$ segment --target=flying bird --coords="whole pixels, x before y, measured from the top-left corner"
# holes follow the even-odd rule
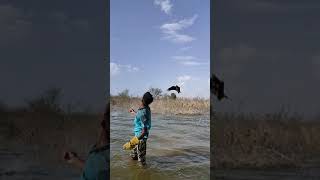
[[[224,98],[229,99],[224,92],[224,82],[220,80],[213,74],[210,79],[210,85],[211,90],[213,93],[218,99],[220,101]]]
[[[170,91],[173,90],[174,90],[178,92],[178,93],[182,92],[180,91],[180,87],[176,85],[177,86],[172,86],[166,90]]]

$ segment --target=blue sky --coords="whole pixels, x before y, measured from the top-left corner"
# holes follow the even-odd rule
[[[166,89],[172,85],[180,85],[182,93],[178,96],[187,97],[209,97],[210,51],[210,15],[209,0],[141,0],[137,1],[119,0],[111,0],[110,25],[111,30],[110,35],[110,73],[111,83],[110,90],[111,94],[116,94],[125,89],[129,89],[131,95],[141,95],[151,87],[161,88],[165,92]]]

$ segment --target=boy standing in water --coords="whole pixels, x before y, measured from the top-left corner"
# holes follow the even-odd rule
[[[137,112],[135,111],[132,108],[128,111],[132,114],[135,115],[134,124],[134,133],[135,135],[130,141],[123,145],[123,149],[128,150],[132,149],[131,153],[131,156],[133,160],[138,160],[143,165],[147,164],[146,163],[146,145],[149,133],[149,131],[151,127],[151,111],[149,105],[153,102],[153,98],[150,92],[146,92],[143,96],[140,106]]]

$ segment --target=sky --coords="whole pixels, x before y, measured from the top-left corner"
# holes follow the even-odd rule
[[[292,112],[297,112],[308,116],[319,115],[320,69],[320,23],[320,2],[315,0],[306,1],[290,0],[267,1],[263,0],[220,0],[213,3],[213,41],[211,45],[214,52],[211,57],[211,71],[225,81],[226,93],[230,96],[231,101],[214,102],[213,106],[219,111],[234,112],[278,112],[284,105]],[[36,96],[50,87],[62,87],[66,102],[80,103],[102,109],[105,102],[105,90],[110,85],[105,78],[109,76],[104,61],[106,57],[106,9],[103,1],[69,0],[42,1],[38,0],[23,1],[13,0],[1,0],[0,5],[0,102],[10,105],[24,104],[26,99]],[[204,64],[209,63],[209,1],[181,0],[157,2],[153,0],[125,1],[121,0],[111,0],[111,61],[116,65],[111,78],[111,92],[115,92],[128,88],[135,94],[140,95],[151,86],[158,87],[164,90],[169,86],[179,83],[178,79],[180,75],[180,83],[184,83],[183,92],[179,95],[204,95],[206,91],[209,68]]]
[[[222,0],[214,2],[214,31],[212,47],[215,53],[212,56],[212,72],[225,81],[226,94],[230,96],[231,101],[224,101],[220,102],[216,101],[214,105],[217,111],[230,112],[249,112],[260,113],[279,112],[283,106],[291,113],[298,113],[307,117],[319,116],[320,98],[319,94],[320,90],[320,50],[319,46],[320,38],[320,26],[319,22],[320,16],[320,2],[315,0],[308,1],[292,0],[280,0],[276,1],[258,0]]]
[[[173,85],[180,85],[182,93],[178,94],[178,97],[209,97],[210,57],[210,5],[209,0],[203,0],[200,4],[198,0],[141,0],[137,1],[119,0],[111,0],[110,11],[110,74],[111,81],[110,88],[111,94],[115,95],[127,88],[130,94],[136,96],[140,96],[151,87],[160,88],[165,93],[169,93],[165,90]]]
[[[106,78],[106,70],[107,65],[104,61],[106,54],[106,4],[102,1],[74,0],[60,0],[50,1],[32,0],[28,1],[8,0],[2,0],[0,3],[0,47],[1,51],[0,56],[0,80],[1,84],[0,93],[0,101],[10,106],[23,105],[26,100],[40,95],[44,91],[50,88],[55,87],[62,89],[65,103],[71,103],[83,106],[90,106],[97,109],[103,109],[105,104]]]

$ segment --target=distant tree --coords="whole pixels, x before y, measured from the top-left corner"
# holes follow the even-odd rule
[[[170,99],[174,99],[175,100],[177,98],[175,93],[171,93]]]
[[[30,100],[27,100],[28,107],[31,111],[44,112],[49,112],[58,113],[62,112],[62,107],[61,109],[60,101],[62,97],[62,90],[58,88],[52,88],[47,90],[44,93],[38,97],[34,98]]]
[[[130,90],[127,89],[123,90],[123,91],[118,93],[118,96],[121,97],[125,98],[129,98],[129,91]]]
[[[151,87],[149,90],[149,92],[154,96],[152,97],[157,98],[161,96],[162,96],[162,90],[159,88],[155,88]]]

